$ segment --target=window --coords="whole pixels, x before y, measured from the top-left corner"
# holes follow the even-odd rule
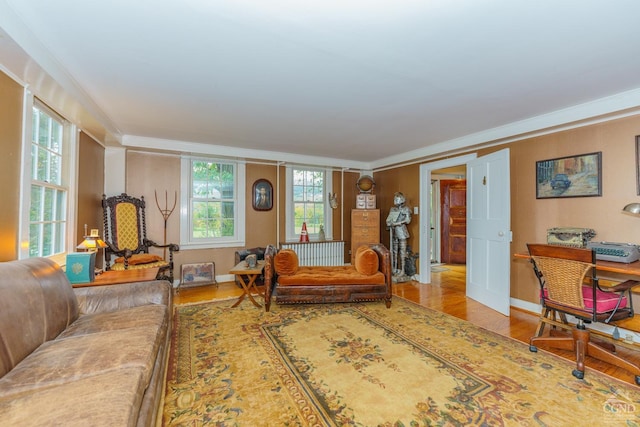
[[[244,245],[245,227],[244,223],[245,193],[244,164],[239,162],[231,162],[203,159],[186,158],[182,158],[181,247],[211,247],[240,246]]]
[[[308,233],[311,240],[318,237],[320,226],[324,226],[326,238],[331,240],[331,211],[326,200],[331,184],[331,170],[292,166],[287,168],[287,231],[286,240],[291,241],[299,239],[302,224],[306,223]]]
[[[70,124],[45,106],[37,102],[31,107],[31,130],[25,133],[30,136],[30,154],[25,156],[25,176],[28,172],[28,177],[25,181],[29,188],[24,190],[23,199],[24,207],[28,207],[28,214],[23,213],[23,218],[29,217],[22,222],[28,227],[21,227],[28,240],[28,249],[26,253],[23,245],[21,257],[45,257],[67,252],[67,231],[69,227],[69,211],[68,206],[70,179],[69,168],[75,156],[69,154],[71,151],[67,142],[72,133]]]

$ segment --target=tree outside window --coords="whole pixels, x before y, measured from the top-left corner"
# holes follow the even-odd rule
[[[48,256],[64,252],[66,235],[67,219],[67,198],[68,190],[63,181],[63,147],[65,125],[62,120],[38,105],[34,105],[32,111],[31,174],[31,184],[29,214],[29,257]]]
[[[228,164],[204,161],[192,161],[192,217],[193,221],[192,236],[195,239],[230,237],[235,235],[235,173],[233,164]]]
[[[293,181],[292,188],[293,192],[294,224],[295,230],[301,230],[304,222],[307,226],[307,230],[309,234],[318,234],[320,230],[320,226],[325,224],[325,170],[301,169],[294,168],[292,172]]]
[[[243,162],[237,161],[227,161],[216,159],[207,159],[184,156],[181,161],[181,199],[180,222],[180,245],[184,248],[201,248],[243,246],[245,235],[244,215],[245,205],[245,167]]]

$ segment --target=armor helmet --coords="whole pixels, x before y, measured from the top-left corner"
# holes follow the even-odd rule
[[[399,206],[404,204],[406,200],[404,195],[400,192],[396,192],[394,195],[394,205]]]

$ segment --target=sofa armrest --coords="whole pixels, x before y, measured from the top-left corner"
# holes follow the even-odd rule
[[[270,309],[272,294],[277,282],[277,274],[274,267],[274,258],[277,252],[276,248],[272,245],[267,245],[264,256],[265,263],[264,272],[264,283],[265,287],[264,292],[265,306],[265,310],[268,312]]]
[[[392,278],[391,259],[391,255],[389,249],[382,244],[371,244],[370,247],[377,253],[379,260],[379,271],[383,273],[385,277],[385,281],[388,287],[388,294],[391,298],[392,286]]]
[[[78,302],[80,313],[84,314],[110,312],[122,309],[146,305],[155,304],[165,305],[170,307],[172,302],[172,290],[169,282],[161,280],[156,281],[134,282],[134,283],[76,288],[74,289]]]

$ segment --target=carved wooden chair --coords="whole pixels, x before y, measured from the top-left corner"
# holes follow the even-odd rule
[[[614,339],[608,339],[609,343],[597,343],[591,340],[591,334],[584,324],[595,322],[608,323],[634,316],[631,294],[631,289],[640,283],[634,280],[629,280],[608,288],[601,288],[597,277],[595,251],[587,249],[541,244],[527,244],[534,270],[540,284],[540,297],[543,308],[536,334],[530,340],[530,351],[537,352],[537,345],[575,351],[576,357],[576,367],[571,374],[580,379],[584,378],[585,356],[590,356],[627,370],[635,375],[635,382],[640,386],[640,367],[623,358],[615,353]],[[571,330],[571,336],[542,336],[546,324]],[[567,320],[567,315],[577,318],[577,324],[571,325]]]
[[[169,280],[172,284],[174,279],[173,266],[173,253],[179,251],[179,246],[173,243],[160,245],[151,240],[147,240],[144,197],[136,198],[123,193],[122,194],[107,198],[104,194],[102,202],[104,225],[104,240],[107,245],[105,249],[105,270],[121,270],[159,267],[158,279]],[[163,249],[163,256],[148,253],[151,247]],[[170,256],[165,260],[167,248]]]

